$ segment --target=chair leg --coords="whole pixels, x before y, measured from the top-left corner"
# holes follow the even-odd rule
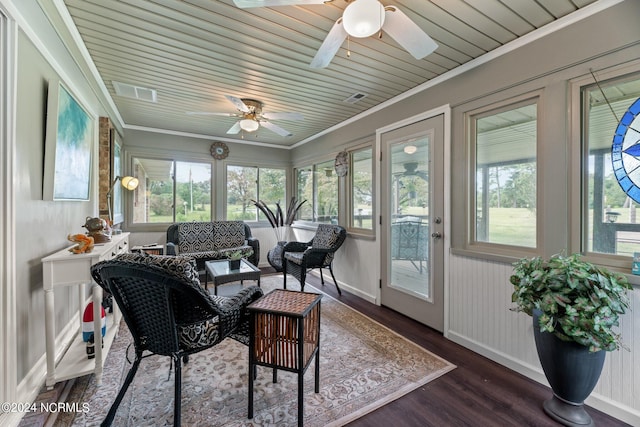
[[[142,353],[136,353],[136,357],[119,392],[106,417],[101,424],[101,427],[108,427],[112,424],[116,414],[118,408],[128,388],[136,374],[141,361],[141,357]]]
[[[337,279],[336,281],[332,268],[332,266],[330,263],[329,267],[332,278],[337,289],[339,295],[341,295],[341,291],[338,285]]]
[[[307,271],[306,267],[302,266],[301,269],[300,276],[300,280],[299,278],[301,288],[301,292],[304,292],[304,288],[306,280],[306,271]]]
[[[324,286],[323,272],[322,267],[319,268],[320,272],[321,280],[321,284]]]
[[[283,287],[286,291],[287,287],[286,285],[287,279],[287,269],[286,267],[287,261],[283,259],[282,263],[283,269]]]
[[[174,407],[174,427],[180,427],[181,423],[181,364],[180,357],[174,357],[175,373],[175,393],[174,400],[175,398]]]

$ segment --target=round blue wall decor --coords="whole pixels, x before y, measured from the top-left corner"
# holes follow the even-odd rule
[[[612,164],[617,181],[625,193],[636,202],[640,203],[640,97],[628,108],[617,126],[612,145]]]

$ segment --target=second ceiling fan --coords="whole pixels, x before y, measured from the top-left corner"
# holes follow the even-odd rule
[[[383,31],[391,37],[416,59],[421,59],[432,53],[438,46],[436,42],[396,6],[384,6],[377,0],[344,0],[349,3],[342,15],[333,26],[310,64],[311,68],[324,68],[329,64],[347,37],[365,38]],[[234,0],[235,5],[240,8],[319,4],[326,3],[334,0]]]
[[[257,100],[246,98],[240,98],[229,95],[224,95],[237,109],[239,113],[209,112],[186,112],[190,115],[213,115],[231,117],[238,117],[239,119],[227,132],[227,134],[237,134],[242,131],[249,132],[257,131],[259,127],[263,127],[283,137],[292,136],[292,133],[272,123],[267,120],[288,120],[297,121],[304,120],[303,114],[296,112],[277,112],[267,113],[262,111],[262,102]]]

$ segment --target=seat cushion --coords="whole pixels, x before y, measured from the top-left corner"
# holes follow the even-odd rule
[[[187,222],[178,224],[178,250],[179,254],[218,251],[222,249],[231,248],[245,245],[245,224],[241,221],[216,221],[212,222]]]
[[[213,239],[214,249],[218,250],[237,247],[245,245],[245,239],[246,241],[244,223],[240,221],[215,221],[213,224]]]
[[[285,259],[290,261],[298,265],[302,265],[304,252],[285,252],[285,256],[284,254]]]
[[[219,325],[219,316],[214,316],[216,317],[204,321],[186,325],[178,325],[178,330],[180,347],[184,349],[196,349],[216,344],[220,340]]]

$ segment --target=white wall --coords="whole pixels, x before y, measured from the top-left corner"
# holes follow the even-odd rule
[[[450,259],[449,288],[449,326],[447,337],[456,342],[542,383],[548,385],[540,366],[534,344],[532,317],[509,310],[514,306],[511,302],[513,287],[508,280],[513,270],[509,263],[490,262],[462,256],[452,255]],[[640,320],[640,289],[636,288],[631,295],[631,310],[621,318],[620,332],[628,349],[608,353],[600,380],[587,402],[591,406],[617,417],[632,425],[640,425]]]

